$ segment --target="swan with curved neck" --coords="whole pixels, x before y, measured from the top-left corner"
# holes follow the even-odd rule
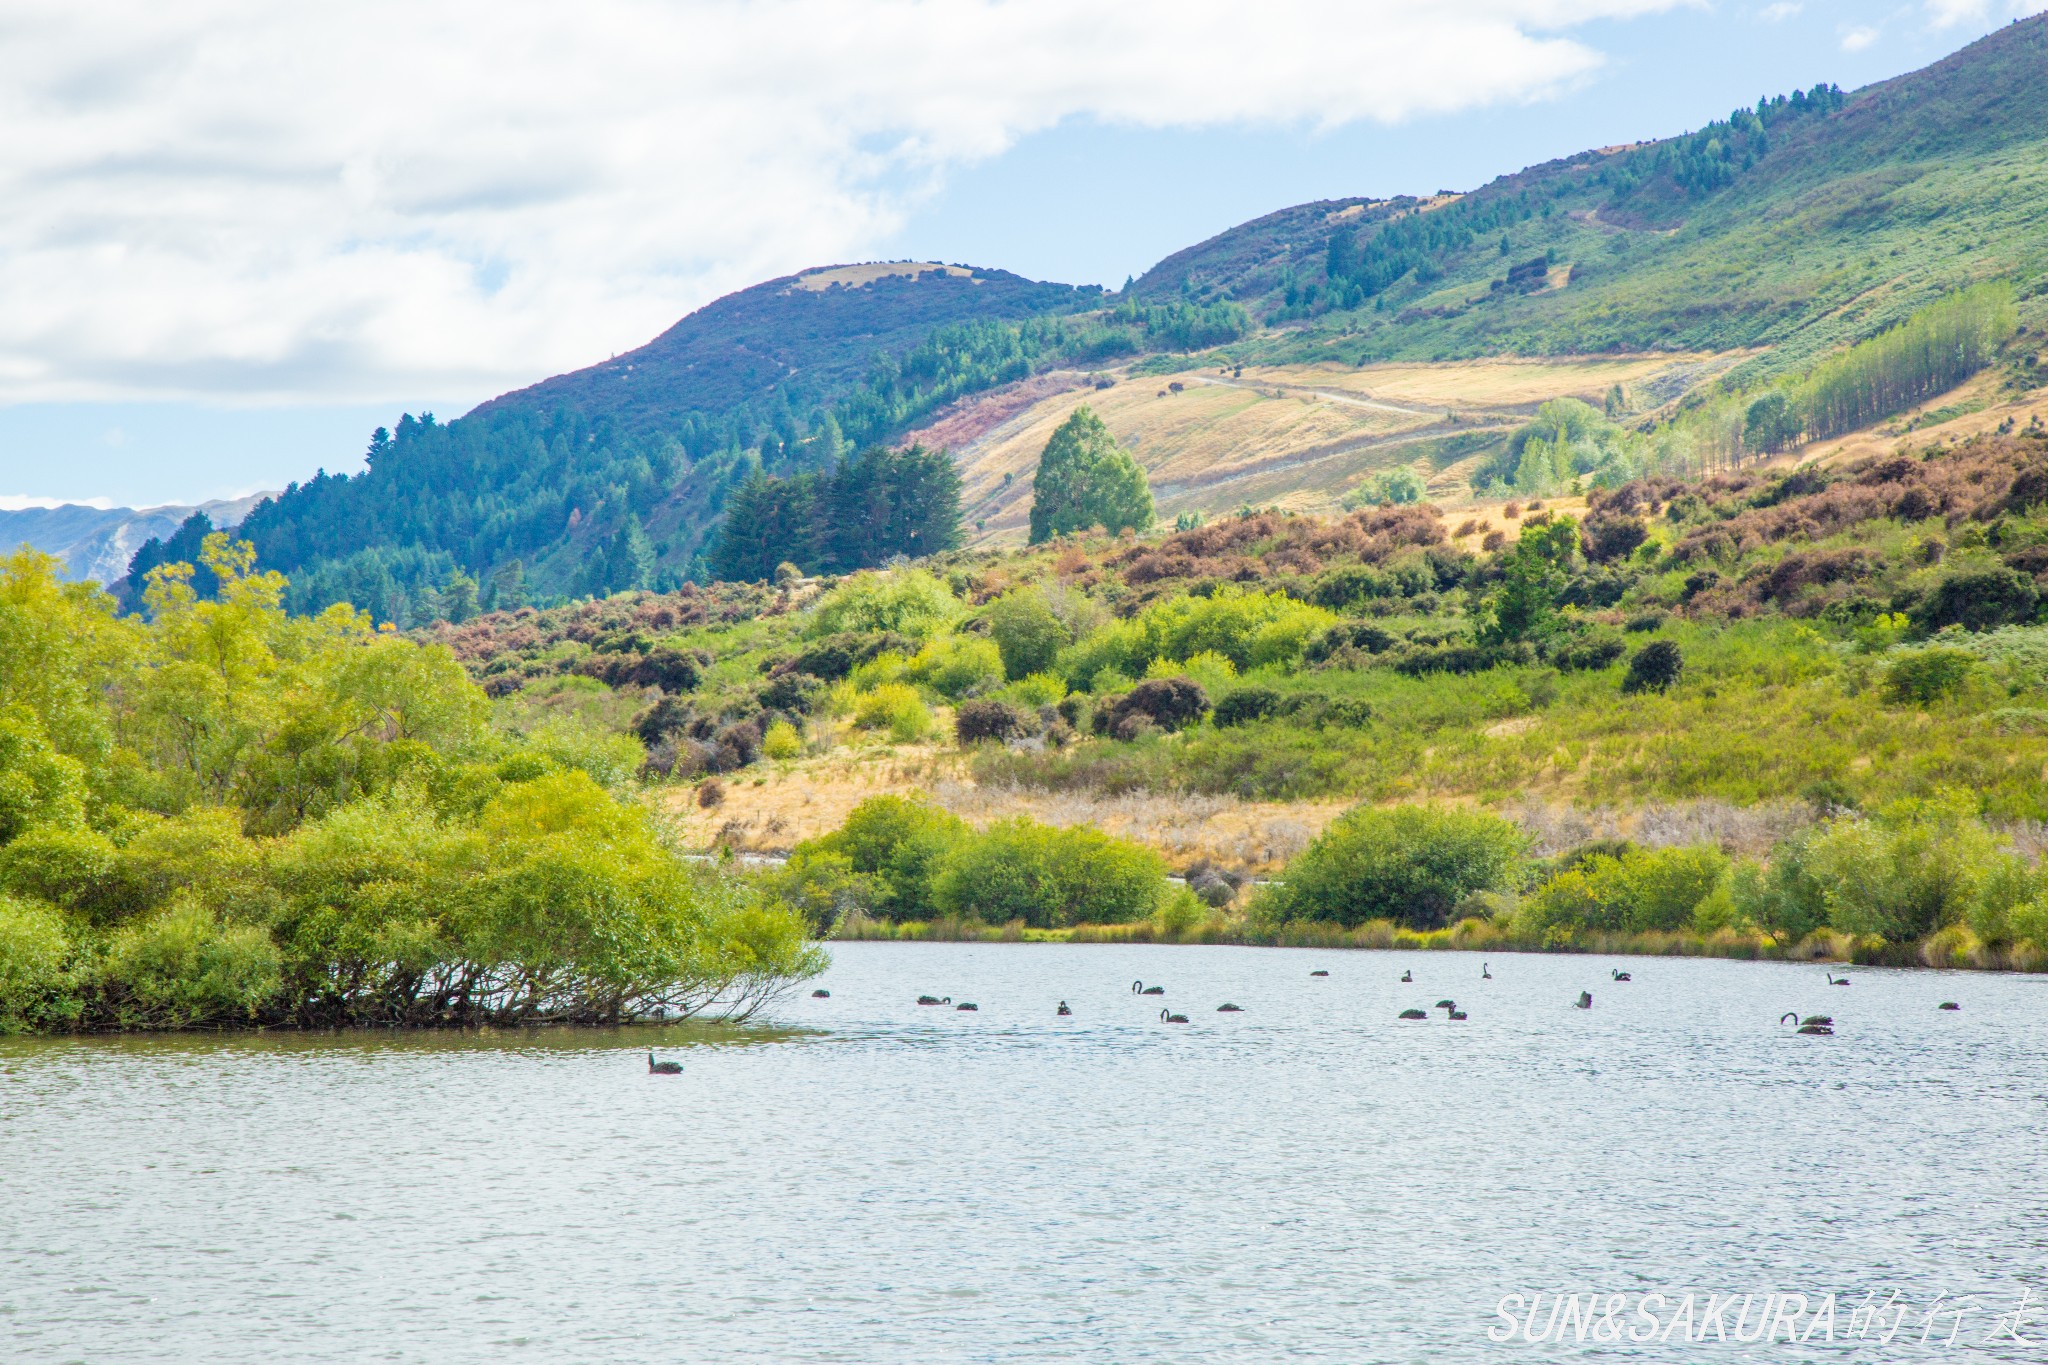
[[[653,1050],[650,1048],[648,1055],[648,1066],[650,1074],[670,1075],[678,1075],[682,1073],[683,1067],[681,1063],[673,1061],[657,1061]]]

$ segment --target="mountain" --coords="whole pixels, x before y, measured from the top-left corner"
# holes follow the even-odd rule
[[[976,534],[1016,525],[1046,402],[1071,406],[1115,383],[1128,416],[1110,421],[1154,476],[1167,510],[1209,516],[1250,502],[1331,504],[1390,463],[1412,461],[1434,489],[1502,472],[1511,433],[1549,397],[1599,397],[1600,364],[1623,365],[1608,387],[1630,421],[1661,421],[1686,406],[1790,377],[1979,280],[2014,282],[2023,323],[2044,320],[2048,206],[2048,17],[2011,25],[1925,70],[1848,94],[1828,84],[1759,102],[1684,137],[1595,149],[1529,168],[1463,195],[1323,201],[1280,210],[1168,257],[1120,295],[1029,281],[1000,271],[920,262],[833,267],[771,281],[709,304],[635,352],[492,400],[451,423],[409,416],[373,437],[365,474],[317,477],[253,511],[244,528],[266,564],[291,572],[298,607],[347,598],[402,624],[434,617],[453,578],[475,577],[485,604],[553,600],[701,579],[727,498],[753,481],[833,468],[849,451],[920,436],[964,454],[965,511]],[[1378,393],[1388,365],[1398,368],[1396,402]],[[1152,379],[1202,368],[1200,384]]]
[[[172,505],[144,509],[96,507],[74,504],[0,511],[0,547],[28,546],[62,560],[67,577],[111,584],[125,575],[132,557],[150,538],[168,539],[190,515],[204,512],[218,530],[237,526],[255,504],[276,494],[258,493],[238,499],[209,501],[192,506]]]

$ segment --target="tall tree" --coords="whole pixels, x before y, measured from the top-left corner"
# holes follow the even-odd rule
[[[1110,531],[1150,529],[1154,519],[1154,504],[1143,469],[1114,439],[1093,409],[1083,404],[1053,433],[1042,455],[1034,483],[1029,539],[1035,544],[1055,536],[1099,525]]]

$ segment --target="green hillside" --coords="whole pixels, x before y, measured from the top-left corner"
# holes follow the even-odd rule
[[[2041,317],[2040,291],[2048,274],[2048,171],[2047,16],[2015,23],[1929,68],[1846,95],[1829,86],[1761,102],[1683,138],[1579,154],[1504,177],[1466,196],[1434,200],[1342,201],[1303,206],[1250,223],[1167,259],[1135,284],[1138,298],[1236,298],[1274,328],[1231,352],[1250,361],[1449,359],[1484,355],[1769,348],[1751,372],[1790,369],[1893,324],[1938,296],[1992,277],[2019,282],[2028,320]]]

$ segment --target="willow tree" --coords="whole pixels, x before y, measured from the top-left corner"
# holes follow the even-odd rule
[[[1150,529],[1154,520],[1154,504],[1144,472],[1128,452],[1119,446],[1091,407],[1080,406],[1053,434],[1045,447],[1033,485],[1030,537],[1032,543],[1099,525],[1112,532]]]

